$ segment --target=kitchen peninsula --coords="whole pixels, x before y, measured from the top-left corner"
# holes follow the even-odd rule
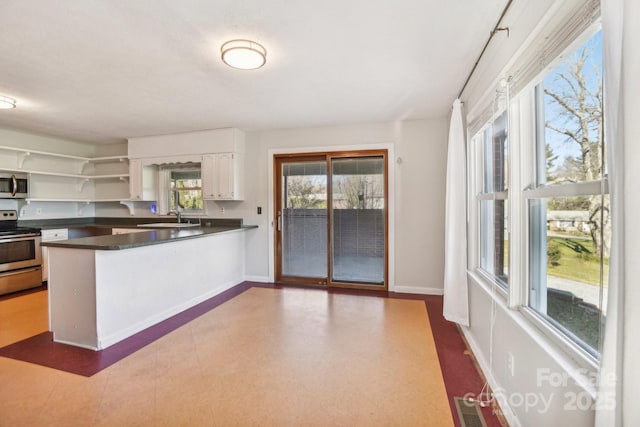
[[[43,243],[49,250],[49,322],[54,341],[95,350],[101,350],[224,291],[244,280],[245,232],[257,226],[219,226],[217,227],[163,228],[127,234],[107,235]]]

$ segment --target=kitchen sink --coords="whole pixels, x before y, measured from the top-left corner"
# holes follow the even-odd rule
[[[138,227],[153,228],[175,228],[196,227],[200,225],[196,223],[173,223],[163,222],[161,223],[156,223],[138,224]]]

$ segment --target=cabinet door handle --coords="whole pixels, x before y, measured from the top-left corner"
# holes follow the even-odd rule
[[[281,211],[278,211],[277,214],[277,231],[280,232],[281,230],[282,224],[282,220]]]

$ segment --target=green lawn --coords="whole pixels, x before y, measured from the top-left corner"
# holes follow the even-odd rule
[[[552,252],[556,254],[555,260],[548,262],[548,274],[552,276],[574,280],[595,285],[599,285],[600,277],[600,266],[599,257],[594,254],[593,242],[589,240],[567,237],[549,237],[548,242],[548,254]],[[604,278],[608,277],[608,259],[604,259]]]

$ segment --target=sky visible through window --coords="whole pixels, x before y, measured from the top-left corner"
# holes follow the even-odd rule
[[[543,80],[544,89],[558,94],[567,99],[573,99],[577,82],[562,78],[569,73],[569,67],[578,60],[582,52],[586,50],[586,57],[581,71],[587,95],[586,103],[594,105],[600,101],[593,96],[601,95],[602,67],[602,31],[598,32],[588,40],[573,53],[566,58]],[[563,169],[568,158],[579,159],[581,155],[580,145],[568,137],[548,127],[545,131],[545,140],[553,156],[557,156],[553,163],[552,168]],[[567,114],[561,106],[556,103],[552,102],[550,95],[545,95],[545,119],[548,124],[554,127],[579,132],[579,125],[575,117]],[[589,140],[596,140],[600,131],[600,123],[591,122],[589,126]]]

